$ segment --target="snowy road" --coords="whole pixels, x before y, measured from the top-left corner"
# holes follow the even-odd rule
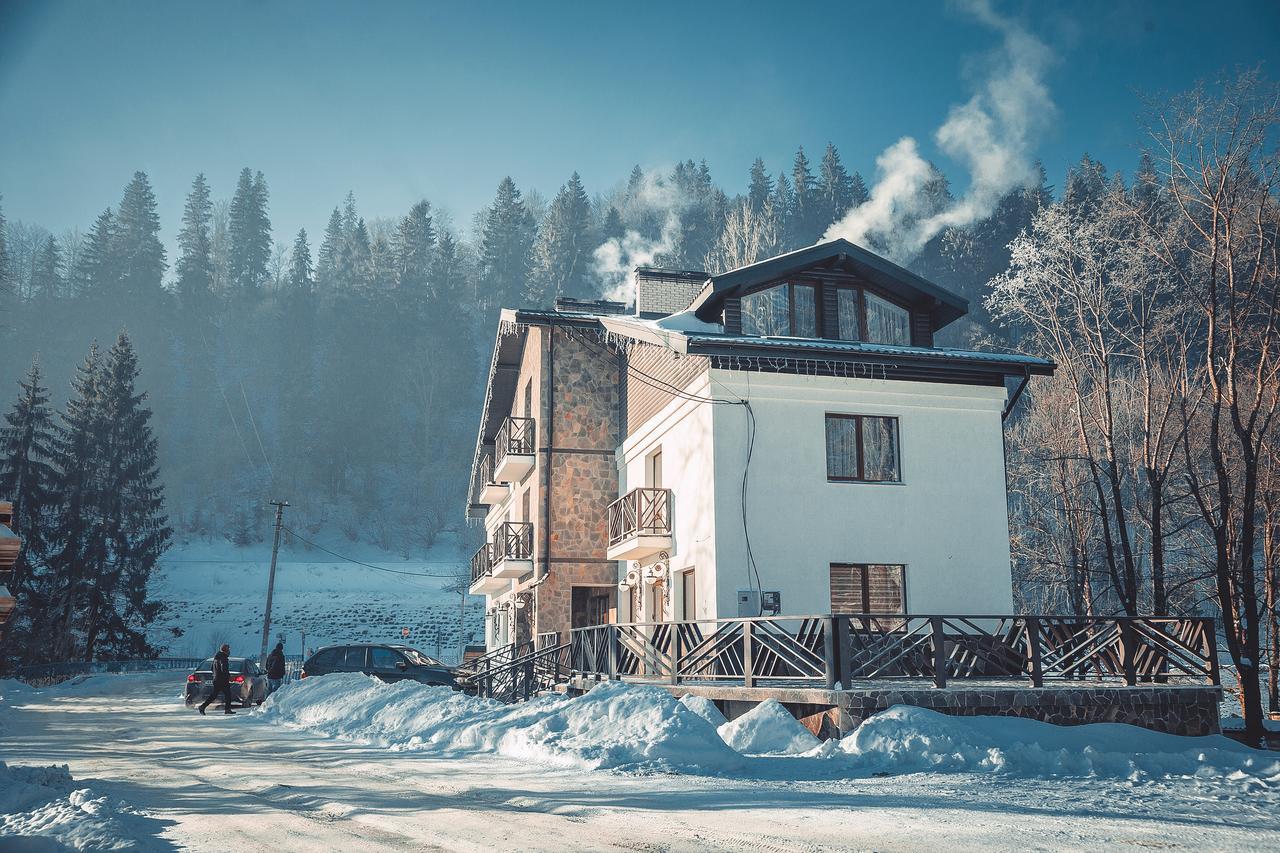
[[[978,774],[918,773],[883,778],[765,781],[554,769],[497,755],[447,758],[335,740],[274,723],[259,712],[202,718],[175,701],[176,677],[96,678],[76,689],[8,692],[0,719],[0,758],[11,765],[68,764],[75,781],[150,814],[153,836],[139,841],[142,849],[407,850],[691,850],[964,849],[1007,850],[1080,848],[1101,845],[1204,849],[1280,849],[1280,823],[1273,789],[1254,797],[1225,796],[1220,788],[1183,782],[1017,779]]]

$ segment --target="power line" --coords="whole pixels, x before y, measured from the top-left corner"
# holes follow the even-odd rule
[[[297,539],[321,551],[345,561],[371,569],[393,574],[414,577],[445,578],[456,578],[458,573],[444,574],[424,573],[393,569],[363,562],[338,553],[324,547],[298,534],[289,528],[283,527],[285,531]],[[451,563],[455,566],[461,567],[462,563]]]

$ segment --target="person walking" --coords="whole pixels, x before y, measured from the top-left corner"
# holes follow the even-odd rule
[[[224,700],[224,713],[228,715],[235,714],[231,707],[231,701],[229,663],[230,644],[224,643],[214,657],[212,669],[213,681],[211,693],[199,707],[199,714],[205,715],[206,709],[221,692]]]
[[[268,656],[266,662],[266,668],[268,680],[269,693],[275,692],[282,684],[286,670],[283,643],[277,643],[273,650]]]

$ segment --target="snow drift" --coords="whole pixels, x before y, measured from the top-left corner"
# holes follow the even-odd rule
[[[155,836],[152,830],[158,822],[140,814],[122,802],[113,802],[109,797],[96,795],[91,788],[73,782],[66,766],[42,767],[11,767],[0,761],[0,837],[40,837],[54,842],[58,849],[91,850],[148,849],[147,841]],[[29,849],[46,849],[32,845]]]
[[[796,754],[806,752],[820,746],[820,741],[794,717],[776,700],[768,698],[737,719],[719,726],[718,732],[725,743],[741,753],[752,754]]]
[[[604,682],[579,699],[550,694],[518,705],[506,705],[408,681],[387,684],[359,674],[343,674],[303,680],[272,695],[261,710],[267,717],[337,737],[379,744],[398,750],[422,750],[450,754],[492,752],[554,766],[658,772],[716,773],[740,764],[740,757],[721,740],[708,722],[664,691]]]

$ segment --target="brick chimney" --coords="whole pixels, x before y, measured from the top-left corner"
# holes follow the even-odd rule
[[[667,270],[649,267],[637,267],[635,271],[636,289],[636,314],[641,317],[650,318],[664,317],[687,309],[701,290],[708,277],[705,272],[695,271]]]

